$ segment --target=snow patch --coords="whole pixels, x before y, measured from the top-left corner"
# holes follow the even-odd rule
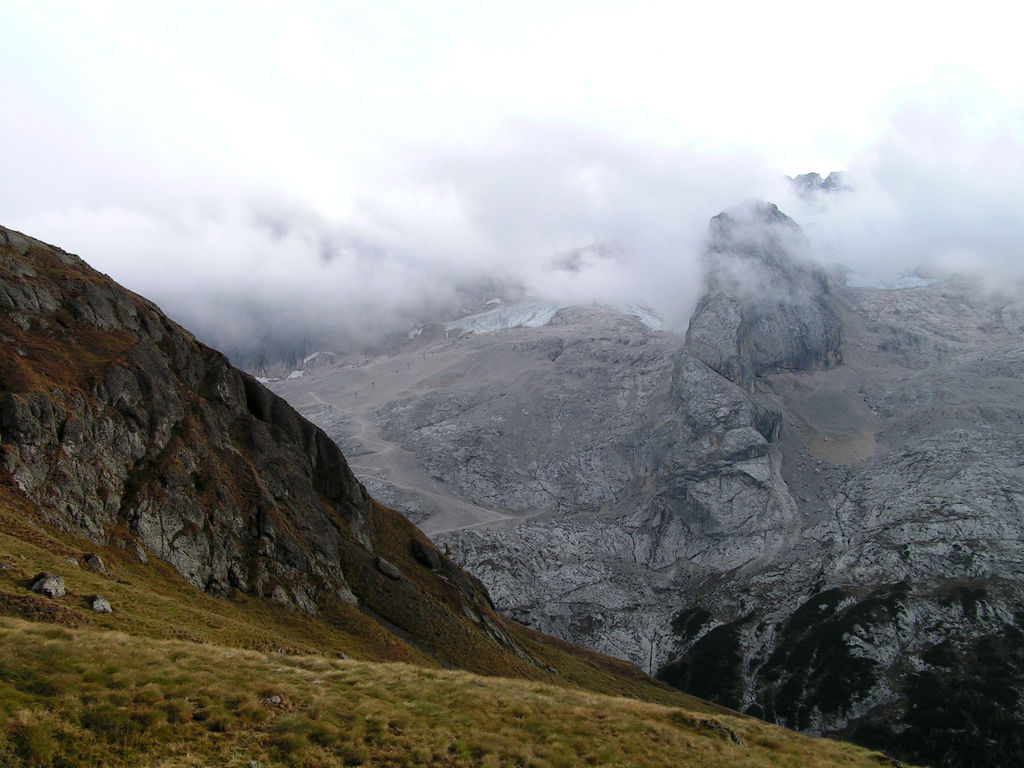
[[[882,276],[850,271],[844,275],[847,286],[855,288],[867,288],[883,290],[904,290],[929,286],[938,283],[940,279],[924,278],[914,271],[901,273],[894,276]]]
[[[446,331],[458,330],[473,333],[484,333],[518,327],[543,327],[564,307],[562,305],[539,302],[521,302],[502,306],[500,305],[493,309],[447,322],[443,325]]]
[[[299,370],[293,370],[288,374],[287,379],[290,380],[301,378],[303,375],[303,371]]]
[[[536,301],[518,302],[510,304],[502,304],[500,299],[492,299],[486,303],[494,308],[446,322],[444,326],[446,331],[456,330],[473,333],[483,333],[519,327],[541,327],[548,324],[557,313],[571,305],[558,304]],[[598,304],[601,308],[629,317],[638,321],[650,330],[662,330],[666,327],[663,318],[651,308],[641,304],[626,304],[618,305]],[[410,338],[415,338],[411,332]]]
[[[623,315],[637,320],[647,328],[654,331],[664,330],[666,326],[664,319],[654,310],[642,304],[627,304],[629,305],[606,306],[606,308]]]

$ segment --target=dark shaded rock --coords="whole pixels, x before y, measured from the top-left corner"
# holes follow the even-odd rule
[[[422,565],[436,571],[440,569],[441,565],[441,557],[436,548],[418,539],[414,539],[411,546],[413,557]]]
[[[35,576],[30,587],[32,591],[43,595],[52,599],[57,599],[65,596],[66,592],[66,587],[64,581],[60,576],[46,572],[41,572]]]
[[[87,568],[93,571],[103,573],[107,571],[101,558],[96,553],[90,553],[83,556],[83,562]]]

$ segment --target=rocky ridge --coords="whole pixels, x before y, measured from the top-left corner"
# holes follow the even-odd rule
[[[354,477],[342,453],[323,431],[301,417],[283,400],[172,322],[152,303],[125,290],[72,255],[11,230],[0,229],[0,500],[13,510],[28,502],[30,520],[147,564],[157,559],[170,564],[190,585],[219,598],[238,593],[269,599],[296,611],[355,626],[367,616],[419,651],[455,666],[512,671],[536,663],[515,639],[516,630],[495,612],[485,588],[441,553],[402,516],[374,501]],[[102,560],[92,553],[85,560],[88,569],[102,570]]]

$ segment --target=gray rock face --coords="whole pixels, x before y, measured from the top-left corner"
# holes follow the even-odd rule
[[[451,337],[427,334],[377,357],[345,359],[274,386],[350,450],[362,478],[388,502],[413,509],[423,528],[486,583],[498,606],[537,628],[632,661],[698,694],[810,732],[841,734],[923,762],[967,765],[978,754],[989,765],[1018,765],[1024,758],[1022,634],[1024,627],[1024,415],[1024,306],[1018,298],[996,296],[963,279],[896,292],[831,285],[822,270],[808,264],[800,230],[772,206],[754,206],[743,213],[715,218],[707,261],[709,284],[684,340],[596,308],[564,310],[548,326]]]
[[[757,204],[733,215],[722,213],[712,219],[710,244],[705,257],[709,288],[691,318],[687,334],[687,350],[716,371],[740,386],[748,386],[755,378],[784,370],[807,370],[832,367],[841,360],[840,323],[828,299],[830,282],[822,270],[806,261],[808,247],[797,225],[773,205]]]
[[[58,575],[42,572],[33,579],[30,587],[32,591],[43,595],[52,599],[58,599],[66,596],[66,587],[63,578]]]
[[[19,490],[38,505],[46,522],[102,545],[129,534],[120,544],[171,563],[191,584],[219,596],[233,588],[268,596],[278,588],[294,606],[315,613],[315,595],[349,593],[339,555],[354,546],[372,549],[371,501],[330,439],[253,379],[231,367],[221,354],[202,346],[149,303],[93,272],[74,256],[0,228],[0,335],[13,352],[0,379],[0,438],[4,445],[4,467]],[[85,558],[88,567],[102,571],[102,562],[95,555]]]

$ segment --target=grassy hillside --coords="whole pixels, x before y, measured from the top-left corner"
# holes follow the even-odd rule
[[[397,663],[383,664],[308,655],[266,653],[178,640],[157,640],[87,627],[75,629],[3,617],[0,622],[0,727],[7,740],[0,748],[0,765],[152,766],[251,765],[251,761],[282,766],[499,766],[633,765],[638,766],[878,766],[878,757],[852,746],[802,736],[746,718],[705,713],[504,678],[488,678]]]
[[[524,665],[536,679],[480,676],[446,669],[354,608],[325,622],[240,593],[221,601],[190,587],[165,563],[143,565],[115,549],[100,550],[107,572],[98,573],[71,562],[92,549],[68,536],[48,532],[33,519],[33,511],[5,487],[0,497],[0,766],[250,766],[439,765],[569,766],[573,765],[784,766],[878,766],[887,759],[857,747],[801,736],[709,705],[651,681],[623,663],[520,629],[515,639],[544,666]],[[27,589],[33,576],[43,569],[64,576],[69,592],[53,601]],[[92,594],[103,594],[115,608],[109,616],[93,613],[88,606]]]
[[[467,620],[464,638],[450,637],[454,650],[436,657],[414,642],[402,639],[402,630],[393,624],[390,631],[375,612],[372,616],[354,606],[340,603],[316,618],[264,599],[235,592],[220,600],[190,586],[167,564],[153,558],[144,566],[135,556],[114,547],[100,548],[66,534],[48,531],[35,517],[33,509],[8,485],[0,484],[0,614],[56,624],[72,629],[114,630],[153,640],[176,639],[199,644],[292,655],[343,655],[369,661],[402,662],[437,668],[454,666],[488,674],[526,678],[668,704],[681,704],[723,712],[664,684],[652,680],[625,662],[575,647],[503,619],[502,628],[534,661],[528,662],[498,644],[488,641],[485,633]],[[50,600],[28,590],[34,576],[44,570],[64,577],[69,594],[59,600]],[[107,569],[101,574],[77,564],[87,552],[99,552]],[[91,596],[99,593],[112,604],[114,612],[108,615],[91,612]]]

